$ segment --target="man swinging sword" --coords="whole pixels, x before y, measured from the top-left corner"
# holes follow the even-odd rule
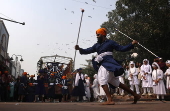
[[[139,43],[135,40],[131,41],[133,42],[125,46],[122,46],[116,43],[115,41],[107,39],[106,37],[107,33],[105,28],[101,28],[96,31],[97,41],[93,46],[86,49],[83,49],[78,46],[80,45],[76,45],[74,49],[79,50],[80,54],[88,54],[92,53],[97,52],[98,56],[91,62],[93,62],[93,66],[98,72],[98,79],[99,83],[102,87],[105,92],[107,97],[107,101],[102,104],[105,105],[113,105],[116,103],[111,99],[111,95],[109,91],[108,85],[107,85],[108,83],[114,86],[115,87],[119,87],[126,91],[134,96],[134,102],[131,104],[136,104],[137,102],[141,97],[141,96],[132,91],[130,88],[120,82],[118,76],[122,75],[124,72],[124,70],[121,65],[117,63],[115,59],[113,57],[112,53],[114,49],[118,51],[120,51],[124,52],[134,48],[134,44],[138,44]]]

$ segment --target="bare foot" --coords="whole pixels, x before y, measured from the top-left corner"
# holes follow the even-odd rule
[[[134,102],[131,104],[136,104],[137,102],[137,101],[142,97],[138,94],[134,96]]]
[[[110,102],[108,101],[105,102],[100,105],[115,105],[115,102],[111,101]]]

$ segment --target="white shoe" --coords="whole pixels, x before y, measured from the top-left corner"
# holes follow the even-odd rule
[[[153,94],[149,93],[148,93],[149,96]]]
[[[100,100],[100,102],[106,102],[104,100]]]
[[[116,96],[118,94],[116,93],[112,94]]]
[[[121,96],[125,95],[123,94],[125,93],[121,93]]]
[[[146,93],[143,93],[142,96],[146,95]]]

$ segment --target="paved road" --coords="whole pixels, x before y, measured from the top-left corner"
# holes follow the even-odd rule
[[[83,103],[79,103],[75,102],[71,103],[66,102],[60,103],[28,103],[6,102],[0,102],[0,111],[170,111],[170,101],[166,101],[166,103],[164,103],[160,101],[140,101],[139,100],[138,104],[129,104],[132,102],[116,102],[116,105],[110,105],[108,106],[100,105],[100,103],[93,102]]]

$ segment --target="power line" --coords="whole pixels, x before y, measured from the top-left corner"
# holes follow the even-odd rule
[[[0,14],[2,15],[12,20],[14,20],[9,17],[1,13]]]

